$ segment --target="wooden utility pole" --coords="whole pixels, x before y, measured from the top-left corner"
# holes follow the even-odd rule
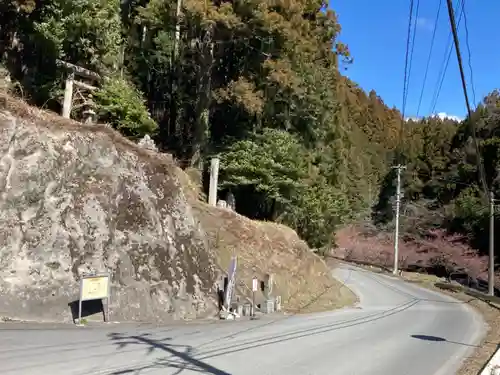
[[[494,224],[495,216],[495,200],[493,191],[490,191],[490,217],[489,240],[489,256],[488,279],[488,289],[489,295],[494,296],[495,294],[495,278],[494,267],[495,263],[494,261],[495,257],[494,250],[494,236],[495,222]]]
[[[396,275],[398,274],[399,252],[399,221],[400,213],[401,191],[401,170],[405,169],[406,167],[399,164],[393,168],[397,170],[397,180],[396,203],[396,220],[395,227],[394,250],[394,263],[393,274]]]

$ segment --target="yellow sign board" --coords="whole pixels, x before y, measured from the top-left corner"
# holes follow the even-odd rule
[[[103,276],[86,277],[81,279],[81,301],[88,300],[101,299],[108,298],[109,290],[109,275]]]

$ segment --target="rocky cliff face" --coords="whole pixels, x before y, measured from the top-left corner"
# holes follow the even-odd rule
[[[192,318],[212,313],[215,273],[214,260],[208,248],[204,235],[187,202],[177,177],[175,164],[166,157],[141,149],[106,127],[76,125],[56,117],[42,119],[30,118],[0,111],[0,316],[57,320],[71,320],[68,303],[78,299],[78,281],[83,272],[106,271],[112,273],[111,320],[165,320],[169,318]]]

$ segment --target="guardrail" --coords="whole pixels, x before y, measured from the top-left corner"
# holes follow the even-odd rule
[[[478,296],[483,296],[484,298],[488,298],[492,296],[486,295],[487,287],[487,282],[483,280],[474,278],[470,276],[463,269],[458,271],[452,272],[447,276],[447,282],[438,284],[442,285],[451,283],[454,281],[460,280],[464,281],[457,284],[450,284],[453,285],[461,285],[466,293],[476,293],[475,298],[481,298]],[[334,259],[363,266],[367,266],[379,268],[385,272],[392,272],[392,269],[386,266],[378,264],[374,262],[364,261],[353,259],[347,259],[330,255],[327,257]],[[400,267],[400,271],[422,273],[432,275],[426,267],[413,264],[405,265]],[[492,297],[494,302],[496,303],[500,303],[500,297]],[[500,296],[500,290],[495,287],[495,294]],[[455,277],[457,276],[465,276],[463,277]],[[443,289],[447,288],[445,285]],[[453,288],[452,286],[447,289]]]
[[[330,258],[349,263],[353,263],[358,265],[369,266],[370,266],[382,269],[382,270],[388,272],[392,272],[390,271],[392,270],[385,266],[372,262],[364,261],[353,259],[347,259],[330,255],[329,255],[324,258]]]
[[[448,282],[437,282],[433,284],[440,289],[450,290],[457,292],[462,292],[470,296],[483,301],[491,303],[500,304],[500,297],[496,296],[492,296],[467,287],[460,284],[456,284]]]

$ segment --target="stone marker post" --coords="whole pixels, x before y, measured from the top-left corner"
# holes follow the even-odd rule
[[[273,275],[271,274],[267,274],[265,275],[264,286],[264,295],[266,299],[266,300],[271,298],[272,289],[273,281]]]
[[[219,158],[215,157],[211,160],[210,178],[209,191],[209,198],[208,203],[212,206],[216,206],[217,200],[218,177],[219,169]]]

